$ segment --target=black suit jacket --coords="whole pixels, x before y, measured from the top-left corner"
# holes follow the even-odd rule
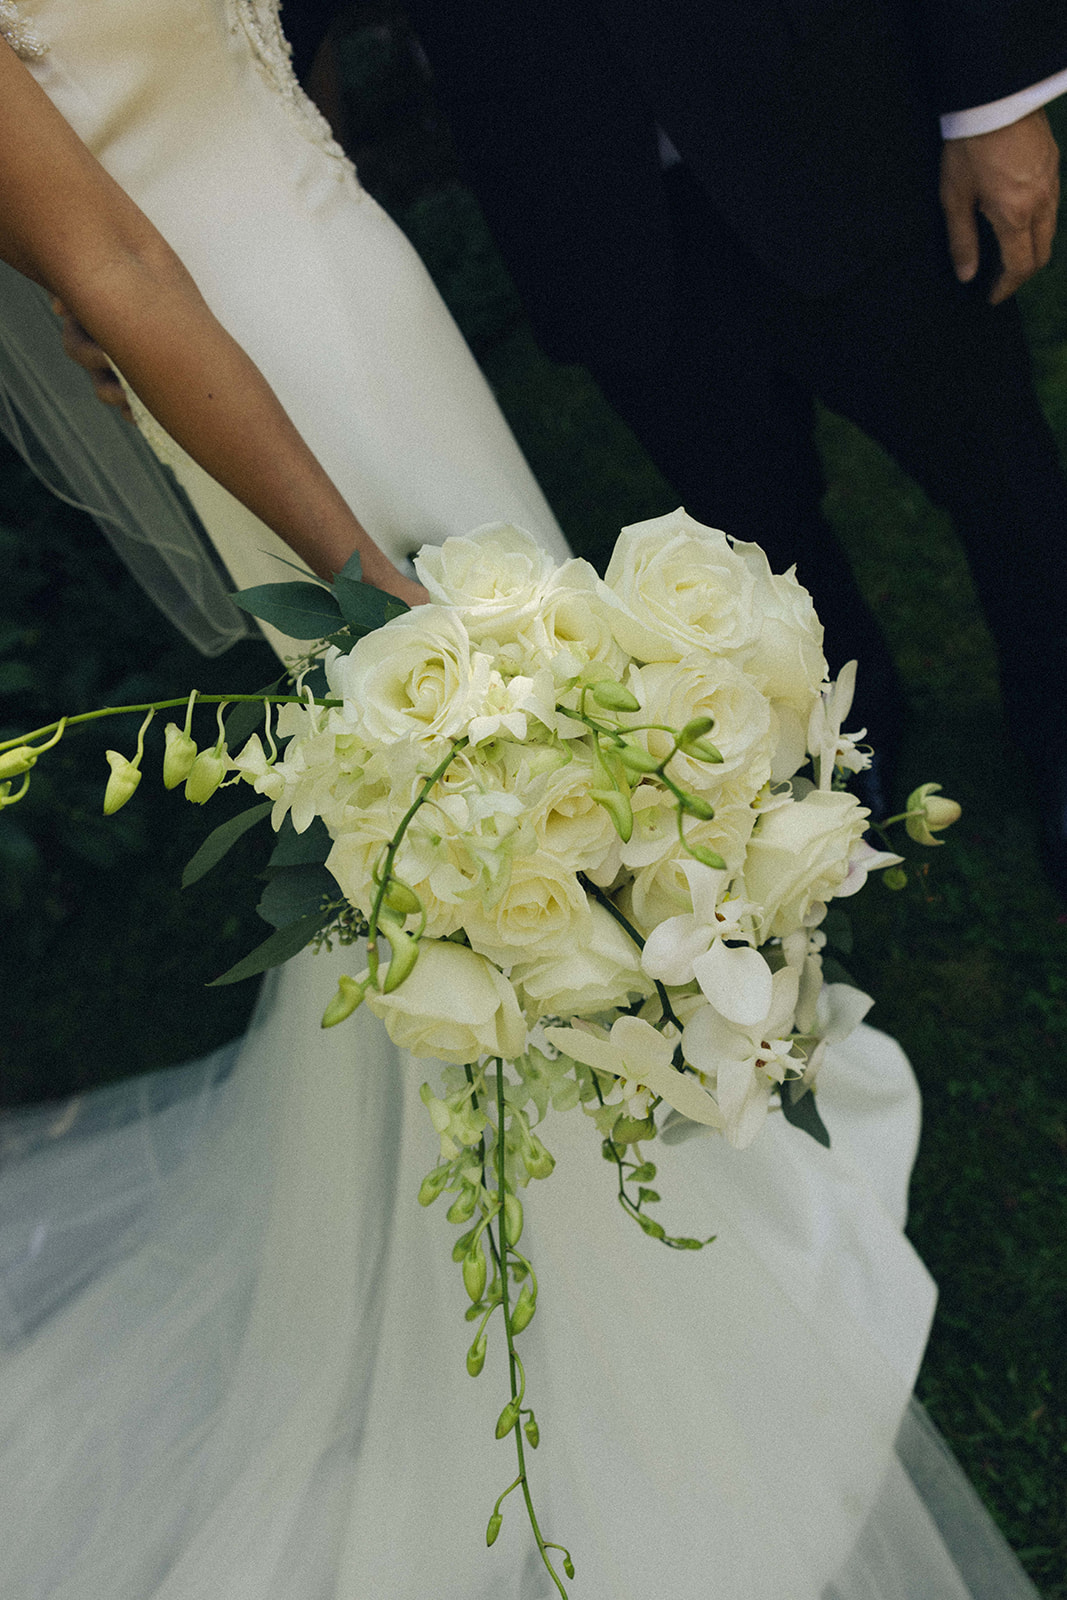
[[[663,128],[728,225],[777,277],[808,296],[833,293],[888,250],[931,239],[937,208],[938,113],[1000,99],[1067,66],[1067,4],[1062,0],[409,0],[408,9],[425,48],[468,175],[545,344],[564,359],[659,345],[670,322],[670,235],[654,128]]]

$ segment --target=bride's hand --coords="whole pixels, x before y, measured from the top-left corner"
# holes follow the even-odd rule
[[[411,607],[429,603],[429,594],[419,583],[400,572],[375,545],[360,549],[362,573],[365,581],[395,596]]]

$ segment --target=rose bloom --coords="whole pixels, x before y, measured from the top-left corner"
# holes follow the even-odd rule
[[[440,545],[424,545],[415,560],[416,570],[433,601],[460,608],[470,638],[480,640],[490,637],[502,643],[512,639],[537,611],[543,589],[555,570],[556,563],[528,532],[507,524],[491,524],[477,529],[467,536],[448,538]]]
[[[488,686],[489,660],[472,652],[470,638],[456,613],[441,606],[427,605],[409,611],[359,640],[348,654],[331,660],[327,670],[331,689],[344,698],[346,713],[375,745],[453,739],[462,735],[469,717],[479,709]]]
[[[632,1000],[653,994],[655,985],[642,973],[639,948],[605,908],[593,903],[589,933],[579,943],[562,945],[533,961],[520,961],[511,969],[511,981],[517,986],[528,1013],[535,1018],[588,1015],[629,1005]]]
[[[512,858],[508,885],[490,905],[481,895],[470,898],[463,912],[463,925],[472,946],[507,968],[518,958],[544,954],[553,949],[576,946],[589,937],[590,915],[589,904],[575,872],[550,857]]]
[[[592,765],[585,752],[580,752],[566,765],[551,775],[539,804],[529,813],[539,852],[574,872],[595,870],[613,851],[617,838],[607,811],[591,797],[590,791],[594,784]]]
[[[735,554],[721,530],[707,528],[682,510],[622,529],[604,579],[619,604],[612,625],[620,644],[639,661],[677,661],[695,649],[732,654],[756,644],[761,626],[754,609],[755,580],[746,562]]]
[[[802,925],[839,891],[849,874],[851,851],[861,841],[870,813],[851,795],[843,792],[814,790],[800,800],[767,811],[761,816],[749,842],[744,871],[746,897],[762,905],[761,939],[786,935]]]
[[[728,660],[695,651],[680,661],[648,664],[632,671],[627,683],[641,703],[642,712],[634,717],[634,722],[654,722],[679,730],[696,717],[711,716],[715,723],[707,738],[724,758],[721,763],[706,763],[679,752],[672,760],[667,772],[684,789],[711,797],[729,778],[743,781],[754,795],[768,779],[771,765],[771,710],[766,698],[742,670]],[[661,760],[667,756],[674,743],[669,733],[651,730],[639,736],[650,754]]]
[[[385,995],[368,987],[365,1004],[382,1020],[394,1044],[418,1056],[431,1057],[459,1065],[471,1063],[488,1054],[512,1059],[523,1053],[527,1028],[512,985],[490,962],[465,946],[423,939],[414,969],[394,991]]]
[[[755,645],[744,654],[744,669],[769,698],[789,704],[803,719],[806,727],[811,708],[826,676],[827,667],[822,648],[823,632],[810,595],[795,578],[794,569],[783,575],[774,575],[760,546],[739,541],[734,544],[735,555],[742,560],[755,580],[754,604],[760,627]]]

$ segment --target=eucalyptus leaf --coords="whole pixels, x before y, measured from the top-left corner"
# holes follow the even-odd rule
[[[326,859],[332,846],[332,840],[321,818],[315,818],[304,832],[298,834],[287,814],[278,833],[277,842],[268,862],[268,870],[309,865],[321,865]]]
[[[332,591],[323,585],[308,582],[260,585],[236,593],[231,597],[238,606],[293,638],[303,640],[318,640],[335,631],[342,620],[341,609]]]
[[[402,614],[409,609],[405,603],[382,590],[361,581],[353,581],[342,573],[334,579],[333,592],[345,622],[357,634],[362,635],[376,630],[386,622]]]
[[[217,827],[202,843],[184,869],[181,887],[187,887],[199,880],[219,862],[239,839],[257,823],[267,816],[273,808],[273,802],[266,801],[243,812]]]
[[[354,550],[342,568],[335,574],[335,578],[340,577],[354,583],[362,582],[362,564],[358,551]]]
[[[257,906],[257,911],[262,918],[276,928],[284,927],[320,909],[324,899],[338,899],[337,883],[324,867],[316,863],[281,868],[273,874]]]
[[[283,963],[303,949],[323,926],[326,920],[324,912],[317,911],[279,929],[221,976],[211,981],[209,988],[235,983],[249,977],[255,976]]]
[[[781,1101],[783,1114],[789,1123],[812,1137],[818,1143],[829,1149],[830,1137],[817,1106],[814,1092],[810,1089],[803,1091],[794,1100],[794,1095],[801,1087],[797,1080],[787,1080],[781,1087]]]

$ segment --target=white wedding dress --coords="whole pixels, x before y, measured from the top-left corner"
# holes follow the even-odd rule
[[[0,1591],[10,1600],[551,1600],[552,1589],[515,1496],[493,1549],[483,1535],[495,1498],[515,1475],[513,1443],[492,1438],[506,1383],[499,1333],[478,1381],[464,1372],[466,1294],[449,1254],[456,1230],[414,1198],[437,1149],[417,1088],[432,1068],[401,1056],[365,1013],[325,1034],[318,1023],[345,960],[303,954],[269,979],[247,1037],[205,1062],[0,1120]],[[935,1288],[901,1231],[918,1130],[918,1095],[906,1059],[887,1037],[863,1027],[827,1060],[819,1090],[831,1151],[775,1119],[747,1153],[703,1137],[658,1153],[664,1222],[674,1231],[719,1237],[700,1254],[666,1251],[622,1215],[594,1128],[575,1113],[543,1128],[557,1172],[526,1195],[526,1243],[542,1283],[538,1314],[521,1342],[542,1443],[529,1465],[543,1532],[573,1552],[572,1600],[1023,1600],[1035,1594],[909,1395],[930,1325]],[[494,519],[519,521],[561,551],[560,534],[472,361],[414,255],[358,182],[291,80],[271,4],[246,0],[4,0],[0,22],[65,116],[177,248],[218,315],[253,356],[374,537],[399,560],[421,543]],[[274,537],[182,460],[181,475],[239,585],[285,578]]]

